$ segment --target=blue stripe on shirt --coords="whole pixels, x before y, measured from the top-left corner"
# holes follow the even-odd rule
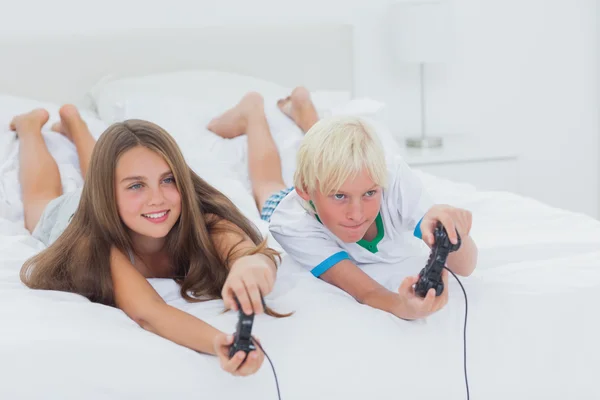
[[[422,239],[421,223],[423,219],[422,217],[417,224],[415,228],[413,233],[416,238]]]
[[[344,251],[341,251],[329,257],[311,270],[311,273],[316,277],[318,277],[339,262],[345,259],[349,259],[348,253]]]

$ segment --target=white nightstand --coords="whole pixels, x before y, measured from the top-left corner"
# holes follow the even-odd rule
[[[506,142],[486,138],[480,139],[468,136],[451,136],[443,138],[444,142],[442,148],[432,149],[423,149],[405,148],[404,138],[397,138],[401,148],[401,154],[411,167],[437,176],[459,182],[464,182],[472,184],[482,190],[494,190],[520,192],[519,177],[519,153]]]

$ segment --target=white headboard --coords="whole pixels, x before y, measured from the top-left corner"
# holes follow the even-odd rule
[[[139,31],[87,35],[39,34],[25,36],[3,35],[0,39],[0,93],[62,103],[83,101],[87,91],[102,78],[108,75],[124,76],[139,75],[187,69],[211,69],[242,74],[269,80],[286,86],[305,85],[312,90],[347,90],[353,92],[353,32],[350,24],[304,24],[299,25],[249,25],[202,27],[192,29]]]

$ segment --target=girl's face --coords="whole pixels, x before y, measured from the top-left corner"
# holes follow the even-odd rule
[[[115,189],[118,211],[121,219],[131,231],[143,237],[159,239],[166,236],[177,221],[181,212],[181,198],[172,173],[169,166],[162,156],[145,147],[139,146],[126,151],[118,160],[115,173]]]

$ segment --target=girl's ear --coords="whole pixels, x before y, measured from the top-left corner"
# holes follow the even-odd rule
[[[302,199],[306,201],[310,201],[311,199],[309,194],[301,188],[295,187],[295,189],[298,194]]]

